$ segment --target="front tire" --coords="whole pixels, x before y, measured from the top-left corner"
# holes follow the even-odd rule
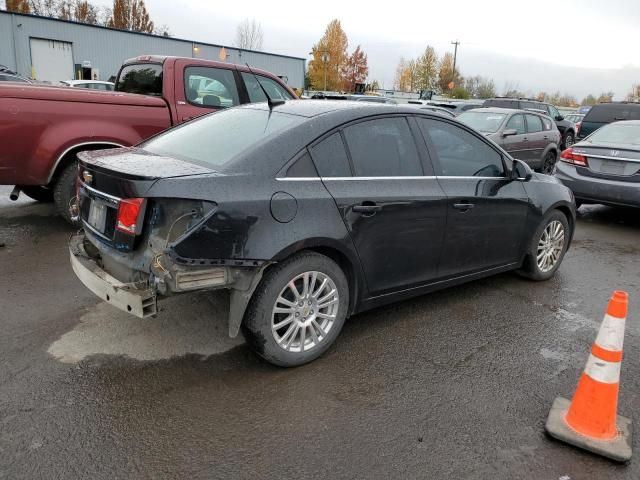
[[[349,288],[347,279],[343,271],[334,261],[327,257],[314,252],[302,252],[275,266],[267,272],[255,292],[243,319],[242,329],[247,342],[256,353],[272,364],[284,367],[298,366],[316,359],[326,352],[337,337],[345,321],[349,302]]]
[[[523,265],[518,273],[530,279],[537,281],[543,281],[552,278],[560,266],[568,247],[568,243],[570,236],[569,224],[566,216],[558,210],[554,210],[546,216],[537,229],[528,247],[527,254]]]
[[[75,225],[69,210],[71,200],[75,197],[76,193],[75,189],[77,173],[77,164],[75,161],[64,167],[53,188],[53,197],[57,213],[71,225]]]

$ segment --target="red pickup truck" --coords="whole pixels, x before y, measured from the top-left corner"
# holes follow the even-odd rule
[[[167,128],[218,109],[246,103],[266,101],[263,88],[272,99],[288,100],[297,98],[291,89],[277,77],[267,72],[244,66],[190,58],[151,56],[143,56],[125,61],[116,78],[115,93],[94,90],[6,83],[0,87],[0,185],[16,185],[11,197],[15,200],[21,191],[37,201],[54,201],[59,214],[70,222],[69,203],[75,194],[76,155],[81,151],[131,146]]]

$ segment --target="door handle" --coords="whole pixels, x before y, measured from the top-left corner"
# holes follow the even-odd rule
[[[360,205],[356,205],[352,207],[353,212],[361,213],[364,216],[373,216],[377,212],[381,210],[381,206],[377,205],[373,202],[365,201]]]
[[[458,210],[459,210],[463,213],[469,210],[474,208],[475,204],[469,203],[454,203],[452,207]]]
[[[524,142],[528,142],[528,138],[526,137],[521,140]]]

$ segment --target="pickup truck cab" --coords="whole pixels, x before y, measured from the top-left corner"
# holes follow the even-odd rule
[[[4,145],[0,152],[0,185],[16,185],[11,197],[16,199],[20,191],[39,201],[54,201],[59,214],[70,222],[69,204],[75,193],[77,154],[82,151],[115,148],[134,145],[170,127],[219,109],[242,104],[266,101],[265,90],[272,99],[292,100],[297,98],[293,91],[280,79],[271,73],[245,66],[191,58],[156,56],[141,56],[125,61],[117,75],[114,92],[23,84],[0,84],[0,144]]]

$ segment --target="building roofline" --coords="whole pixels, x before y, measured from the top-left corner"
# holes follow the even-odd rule
[[[302,57],[298,57],[270,52],[245,49],[227,45],[209,43],[171,36],[167,37],[160,35],[114,28],[101,25],[97,25],[69,20],[31,14],[27,14],[0,9],[0,14],[4,14],[41,19],[49,21],[59,22],[96,28],[118,32],[157,38],[165,40],[173,40],[195,44],[199,46],[208,46],[236,50],[236,51],[270,55],[279,57],[306,61],[307,59]]]

